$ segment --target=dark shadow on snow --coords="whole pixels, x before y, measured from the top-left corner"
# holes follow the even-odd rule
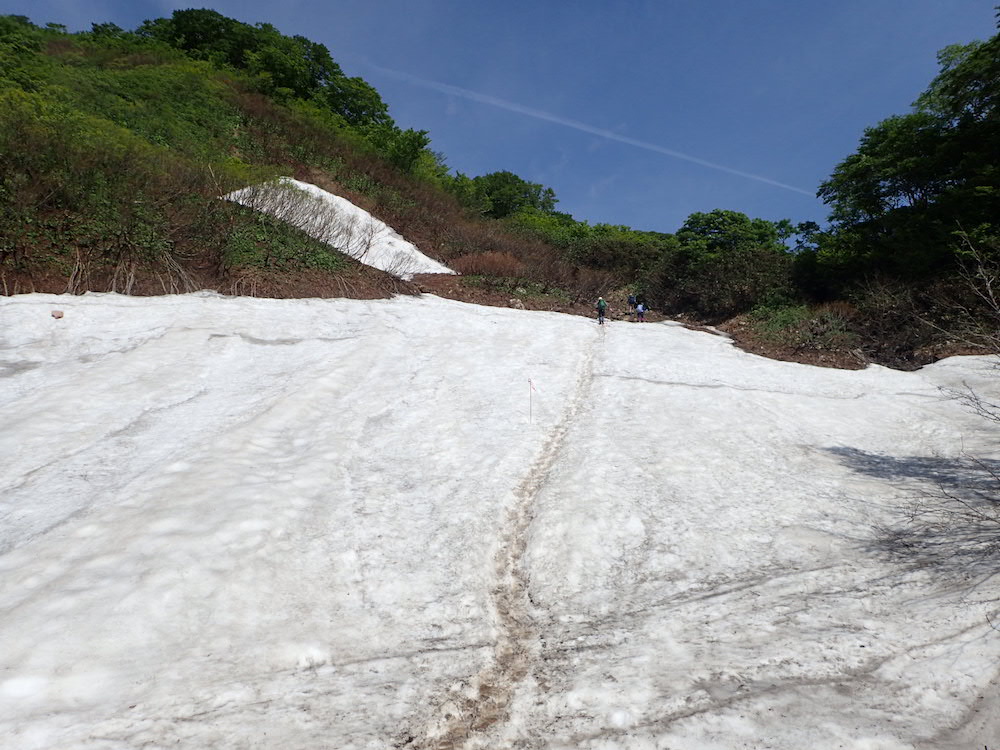
[[[966,494],[989,490],[995,483],[1000,475],[1000,460],[974,459],[970,457],[950,458],[919,456],[909,456],[899,457],[873,453],[846,447],[827,448],[826,451],[837,457],[844,465],[858,473],[898,483],[928,484],[948,488]]]
[[[974,586],[1000,572],[1000,461],[969,457],[949,458],[918,456],[895,457],[844,447],[826,449],[854,472],[888,482],[908,492],[908,497],[893,510],[893,517],[884,523],[875,526],[871,546],[872,550],[910,568],[931,568],[952,580],[962,580]]]

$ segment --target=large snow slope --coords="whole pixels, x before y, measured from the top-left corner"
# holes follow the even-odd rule
[[[874,367],[854,373],[765,360],[739,351],[723,338],[667,324],[596,323],[569,316],[478,307],[431,297],[376,301],[228,299],[211,294],[150,298],[93,295],[0,297],[0,746],[7,748],[556,748],[629,749],[974,748],[997,742],[999,634],[986,623],[989,580],[973,591],[931,570],[907,572],[872,551],[873,526],[888,521],[964,450],[997,459],[997,444],[983,422],[938,390],[965,382],[995,397],[998,383],[985,358],[953,358],[910,374]]]

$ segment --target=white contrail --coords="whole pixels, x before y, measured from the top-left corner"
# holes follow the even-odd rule
[[[623,143],[697,164],[709,168],[750,179],[813,197],[812,192],[759,175],[745,172],[654,144],[625,136],[581,122],[552,114],[492,96],[448,84],[421,78],[408,73],[385,68],[368,62],[368,65],[379,72],[420,86],[542,120],[554,123],[606,139]]]

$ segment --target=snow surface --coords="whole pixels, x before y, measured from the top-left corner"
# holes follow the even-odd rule
[[[242,189],[226,195],[227,199],[273,215],[301,229],[311,236],[364,263],[408,280],[416,273],[435,273],[454,274],[451,269],[421,253],[416,247],[383,222],[349,201],[309,183],[282,177],[275,181]]]
[[[995,580],[973,591],[931,571],[906,571],[871,551],[874,524],[891,521],[939,465],[968,452],[995,459],[999,449],[986,424],[938,389],[965,383],[996,397],[997,377],[986,358],[952,358],[910,374],[874,366],[854,373],[767,360],[738,351],[724,338],[667,324],[608,324],[565,315],[480,307],[428,296],[374,301],[228,298],[202,293],[151,298],[32,295],[0,298],[0,742],[2,748],[551,748],[628,749],[977,748],[998,743],[1000,635],[984,619]]]

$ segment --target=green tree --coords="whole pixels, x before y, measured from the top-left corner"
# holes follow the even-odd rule
[[[692,213],[675,235],[681,246],[699,255],[717,255],[749,247],[783,251],[782,235],[775,223],[762,219],[753,219],[740,212],[722,209],[716,209],[707,213]]]
[[[506,218],[525,208],[535,209],[545,212],[553,210],[557,201],[554,191],[539,184],[529,182],[508,171],[499,171],[473,178],[484,194],[489,198],[490,208],[487,215],[493,218]]]
[[[483,184],[474,180],[461,172],[457,172],[444,182],[445,189],[454,196],[462,206],[477,215],[486,215],[491,209],[491,203]]]
[[[144,21],[137,30],[138,35],[166,43],[175,48],[183,50],[193,57],[239,69],[246,66],[246,52],[258,46],[260,40],[253,27],[226,17],[216,11],[207,9],[175,10],[170,19],[162,18]]]
[[[319,95],[320,99],[330,110],[344,118],[345,121],[354,126],[370,125],[379,126],[392,126],[387,107],[376,90],[369,84],[359,77],[349,77],[340,75],[331,77],[326,83]]]
[[[0,85],[7,84],[28,91],[38,90],[44,77],[44,71],[47,66],[40,53],[46,33],[32,24],[25,16],[0,16]]]
[[[786,300],[792,295],[791,281],[792,257],[783,242],[792,230],[790,221],[777,223],[751,217],[739,212],[717,208],[709,213],[692,213],[674,237],[673,246],[665,246],[647,278],[648,295],[655,306],[682,311],[691,311],[713,319],[720,319],[749,310],[758,304]]]
[[[368,140],[373,144],[377,151],[393,165],[404,172],[411,172],[417,164],[430,141],[427,131],[409,129],[403,130],[394,125],[388,124],[381,124],[364,130]]]
[[[375,89],[360,78],[346,77],[325,46],[298,35],[290,37],[283,35],[272,25],[263,23],[252,26],[207,9],[176,10],[169,19],[146,20],[137,31],[140,36],[160,41],[182,50],[195,58],[250,73],[265,93],[318,101],[353,126],[394,126],[385,104]]]
[[[938,54],[940,72],[914,104],[913,112],[888,118],[864,132],[856,152],[842,161],[817,194],[831,207],[832,232],[836,237],[817,259],[859,277],[876,271],[902,278],[922,278],[949,270],[954,262],[952,235],[961,227],[973,227],[995,222],[1000,212],[1000,33],[986,41],[947,47]]]

